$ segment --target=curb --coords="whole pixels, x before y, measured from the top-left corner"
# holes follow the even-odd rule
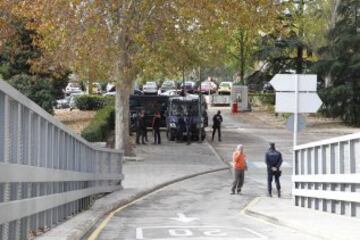
[[[162,183],[150,188],[131,194],[123,199],[121,199],[112,205],[110,209],[101,210],[101,208],[97,209],[92,208],[77,215],[70,219],[69,221],[73,220],[76,224],[77,217],[80,217],[84,214],[88,214],[92,219],[87,218],[86,221],[81,221],[77,224],[71,225],[71,229],[70,229],[65,232],[63,232],[61,238],[58,234],[57,236],[52,235],[46,236],[54,230],[56,234],[56,227],[47,232],[42,235],[38,236],[39,239],[46,240],[74,240],[87,239],[93,231],[95,231],[97,226],[110,214],[120,208],[130,204],[139,199],[145,197],[150,194],[156,191],[176,183],[196,177],[204,175],[223,171],[228,170],[228,167],[222,167],[192,174],[181,177]],[[120,191],[127,190],[124,189]],[[61,224],[57,226],[58,228]]]
[[[232,168],[231,164],[223,159],[223,158],[216,150],[212,144],[211,144],[207,141],[205,142],[210,149],[219,160],[223,163],[227,165],[229,170],[233,169]]]
[[[328,236],[321,236],[320,234],[316,234],[312,233],[300,228],[279,220],[278,218],[270,216],[267,215],[253,210],[249,210],[252,206],[257,204],[257,203],[260,199],[264,199],[264,197],[256,197],[250,202],[241,210],[241,214],[242,214],[258,219],[260,219],[270,224],[271,224],[283,227],[290,229],[293,229],[307,234],[313,237],[321,239],[328,239]]]
[[[223,171],[229,169],[226,167],[224,168],[220,168],[209,170],[202,172],[184,176],[164,183],[155,186],[149,189],[142,191],[138,193],[134,196],[127,199],[123,201],[102,216],[102,218],[97,220],[95,224],[86,232],[82,235],[80,239],[83,239],[88,237],[97,229],[96,226],[106,219],[105,218],[105,217],[110,214],[127,205],[130,205],[136,201],[149,195],[159,190],[167,187],[173,184],[186,180],[196,177],[204,175],[218,172]],[[99,231],[99,235],[101,233],[102,229]]]

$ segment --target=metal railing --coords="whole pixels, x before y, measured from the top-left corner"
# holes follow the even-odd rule
[[[0,240],[10,240],[27,239],[43,231],[90,207],[96,195],[121,189],[122,176],[122,152],[109,149],[103,149],[90,144],[79,136],[71,132],[63,125],[42,109],[2,80],[0,80]]]
[[[293,182],[293,194],[296,206],[298,206],[315,209],[327,212],[356,217],[360,217],[360,133],[358,133],[312,143],[299,146],[295,148],[295,156]]]

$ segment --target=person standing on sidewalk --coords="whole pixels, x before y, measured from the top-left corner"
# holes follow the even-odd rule
[[[186,127],[187,144],[188,145],[192,144],[191,143],[192,137],[191,127],[192,129],[192,117],[189,111],[188,111],[186,115],[185,121]]]
[[[213,128],[212,137],[212,141],[214,141],[214,137],[217,130],[218,132],[218,139],[220,143],[221,141],[221,125],[223,121],[223,119],[221,115],[221,113],[219,110],[215,116],[214,114],[213,121]]]
[[[275,147],[275,143],[270,143],[270,147],[268,151],[266,152],[265,159],[267,167],[267,173],[268,177],[267,181],[268,185],[268,193],[269,197],[272,197],[272,183],[274,177],[275,181],[278,195],[279,199],[281,196],[281,189],[280,180],[281,172],[280,167],[282,163],[282,154],[278,151],[277,151]]]
[[[247,170],[246,156],[244,153],[243,149],[243,145],[239,144],[233,154],[233,160],[234,176],[235,178],[232,185],[231,192],[232,196],[235,192],[235,190],[237,194],[240,194],[244,181],[245,170]]]
[[[135,124],[136,136],[136,144],[140,144],[141,131],[140,124],[141,126],[140,121],[140,117],[141,113],[140,112],[136,112],[135,116],[134,114],[135,123],[134,126]]]
[[[145,143],[146,135],[146,126],[144,113],[143,109],[140,113],[139,120],[138,119],[139,123],[138,125],[140,133],[137,138],[137,143],[139,144],[140,142],[139,141],[141,137],[141,143],[143,144],[147,144]]]
[[[161,144],[160,128],[160,124],[161,118],[160,112],[156,112],[152,122],[152,126],[154,137],[154,144]]]

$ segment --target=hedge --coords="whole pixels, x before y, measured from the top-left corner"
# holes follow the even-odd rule
[[[275,94],[273,93],[251,93],[250,92],[249,97],[251,101],[252,102],[256,101],[255,102],[259,101],[262,105],[275,105]]]
[[[102,108],[107,105],[114,105],[114,97],[110,96],[89,95],[82,95],[76,97],[75,100],[76,107],[81,110],[97,110]]]
[[[108,135],[111,130],[115,129],[115,109],[113,105],[109,105],[104,107],[98,111],[97,112],[94,118],[90,123],[88,127],[87,127],[82,131],[81,136],[90,142],[103,142],[107,140]]]

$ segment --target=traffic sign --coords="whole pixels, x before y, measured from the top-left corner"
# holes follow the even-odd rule
[[[270,83],[274,88],[277,91],[295,92],[296,90],[296,83],[298,77],[298,91],[300,92],[307,91],[312,92],[316,92],[317,90],[317,75],[309,74],[276,74],[270,82]]]
[[[306,121],[304,117],[305,116],[299,115],[298,114],[298,118],[297,131],[300,132],[304,130],[306,126]],[[288,118],[287,123],[287,129],[292,132],[294,131],[294,123],[295,119],[294,115],[292,115]]]
[[[297,144],[297,136],[299,124],[298,125],[299,118],[298,120],[299,113],[311,113],[316,112],[321,107],[322,102],[316,92],[317,88],[317,76],[309,74],[276,74],[270,82],[270,84],[276,89],[276,104],[275,108],[276,112],[287,112],[294,113],[293,130],[293,138],[294,148]]]
[[[322,102],[317,93],[306,93],[300,92],[298,98],[299,96],[298,103],[298,113],[312,113],[317,112],[320,107],[322,104]],[[275,110],[276,112],[291,113],[295,113],[296,111],[296,105],[295,92],[276,92],[276,103]]]

